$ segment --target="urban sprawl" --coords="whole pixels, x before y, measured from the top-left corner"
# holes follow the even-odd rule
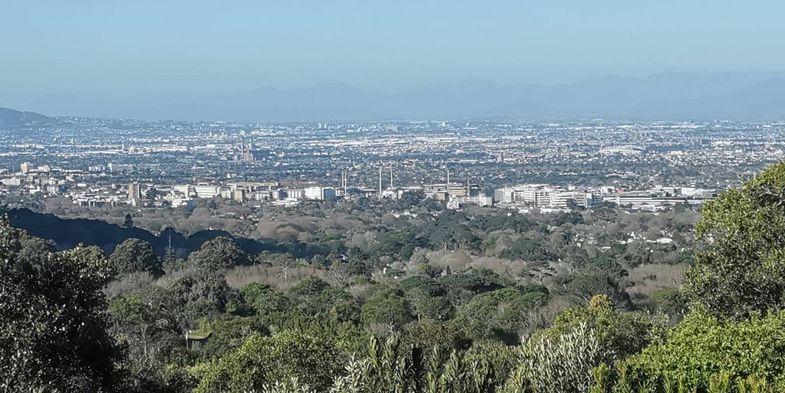
[[[140,208],[175,208],[192,206],[199,199],[221,198],[243,204],[294,205],[306,200],[330,200],[372,198],[401,198],[412,192],[445,202],[450,209],[470,204],[540,210],[582,208],[609,203],[625,207],[653,211],[680,204],[700,204],[724,189],[735,185],[767,165],[783,159],[785,122],[760,124],[671,122],[628,123],[599,121],[546,123],[523,121],[450,121],[278,124],[259,124],[212,122],[152,122],[74,118],[61,118],[56,126],[18,130],[4,135],[0,153],[0,194],[8,205],[36,198],[65,197],[77,205],[91,207],[129,205]]]

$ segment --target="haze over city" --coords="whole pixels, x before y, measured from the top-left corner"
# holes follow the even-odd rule
[[[696,116],[715,117],[732,106],[731,117],[778,116],[769,106],[785,97],[759,85],[774,80],[781,84],[785,68],[784,27],[779,17],[785,12],[782,2],[686,1],[629,2],[625,1],[491,1],[400,1],[396,2],[332,1],[254,2],[166,1],[105,2],[82,0],[68,2],[46,1],[5,1],[0,34],[5,37],[0,72],[0,106],[60,115],[190,120],[251,120],[262,121],[404,119],[429,117],[530,116],[689,117],[672,106],[697,108]],[[761,96],[757,105],[737,105],[742,97]],[[619,101],[628,102],[633,95],[639,106],[617,109]],[[566,98],[577,102],[564,105],[553,104]],[[666,85],[656,90],[646,83]],[[405,107],[411,101],[420,108]],[[597,108],[583,107],[589,101]]]

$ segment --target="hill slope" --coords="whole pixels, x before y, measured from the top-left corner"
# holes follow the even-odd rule
[[[32,125],[47,124],[55,121],[53,118],[34,112],[29,112],[17,111],[12,109],[0,107],[0,128],[12,128]]]

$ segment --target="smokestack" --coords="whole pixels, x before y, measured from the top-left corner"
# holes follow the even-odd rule
[[[392,191],[393,187],[393,168],[391,165],[390,170],[390,188]]]
[[[449,168],[446,168],[447,176],[447,180],[446,189],[448,198],[449,200],[450,192],[450,177]]]
[[[381,200],[382,196],[382,168],[380,165],[379,172],[379,196],[378,196]]]

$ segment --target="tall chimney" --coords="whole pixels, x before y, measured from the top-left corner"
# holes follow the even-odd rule
[[[446,169],[447,173],[447,179],[446,190],[448,199],[449,199],[450,193],[450,175],[449,168]]]

